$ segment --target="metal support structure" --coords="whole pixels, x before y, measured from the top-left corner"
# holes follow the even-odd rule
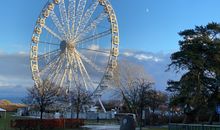
[[[106,110],[101,100],[101,98],[98,98],[98,100],[104,112],[106,113]]]

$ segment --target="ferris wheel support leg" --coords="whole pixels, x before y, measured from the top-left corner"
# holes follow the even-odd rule
[[[100,96],[98,99],[101,106],[104,112],[105,114],[106,112],[106,110],[102,102]]]

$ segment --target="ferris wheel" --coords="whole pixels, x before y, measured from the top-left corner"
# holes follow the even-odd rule
[[[48,80],[58,86],[70,89],[75,89],[79,86],[85,90],[92,91],[94,96],[101,96],[103,92],[108,86],[108,81],[112,78],[114,69],[117,65],[117,58],[119,54],[119,32],[118,25],[115,13],[111,5],[108,0],[49,0],[41,12],[36,23],[33,34],[32,39],[30,56],[32,73],[35,84],[40,84],[44,80]]]

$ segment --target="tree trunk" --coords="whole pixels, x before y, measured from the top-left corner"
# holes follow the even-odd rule
[[[77,106],[76,111],[77,114],[76,119],[79,119],[80,107],[80,99],[78,97],[78,102],[76,108]]]
[[[142,120],[143,112],[142,114],[143,108],[144,107],[141,107],[140,112],[140,130],[142,130]]]
[[[77,108],[77,117],[75,118],[79,119],[79,110]]]
[[[43,113],[44,111],[42,106],[41,105],[40,112],[40,120],[44,119],[43,118]]]
[[[155,125],[155,108],[153,106],[152,111],[152,116],[153,114],[152,119],[152,125]]]
[[[209,122],[208,120],[210,126],[211,125],[213,124],[213,120],[214,112],[212,112],[209,117]]]
[[[185,114],[183,121],[184,124],[187,123],[188,115]]]
[[[43,117],[43,111],[41,111],[40,118],[42,121]]]
[[[197,123],[199,123],[199,115],[197,115],[195,121]]]
[[[124,100],[125,100],[127,106],[129,110],[129,112],[133,112],[133,111],[128,100],[127,99],[123,91],[123,90],[120,89],[122,95]]]
[[[196,114],[195,119],[195,123],[199,123],[199,114],[201,112],[199,112],[197,113]]]
[[[71,119],[73,119],[73,102],[71,100]]]
[[[81,102],[80,96],[81,96],[79,87],[78,89],[77,101],[76,112],[77,114],[76,119],[79,119],[80,106]]]
[[[42,125],[43,121],[43,113],[44,111],[42,107],[41,106],[40,113],[40,125],[39,126],[41,130],[43,127]]]

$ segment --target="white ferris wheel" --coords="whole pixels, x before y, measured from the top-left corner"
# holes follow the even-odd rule
[[[64,88],[73,89],[77,88],[79,86],[89,91],[92,91],[94,96],[101,96],[108,85],[108,81],[112,78],[114,69],[117,65],[117,58],[119,54],[119,32],[118,25],[115,13],[111,5],[108,0],[49,0],[41,12],[36,23],[33,34],[32,39],[30,56],[31,62],[31,68],[35,84],[40,84],[44,80],[48,80],[56,85]]]

